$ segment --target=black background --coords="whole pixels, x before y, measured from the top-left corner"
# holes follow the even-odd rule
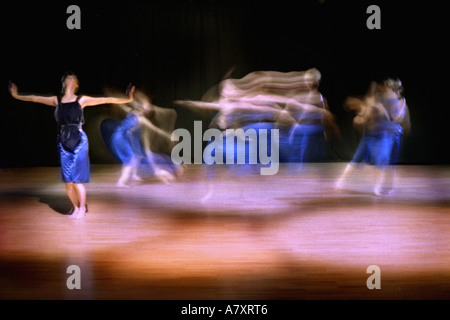
[[[58,165],[55,140],[56,130],[52,107],[18,101],[11,98],[7,89],[9,81],[16,82],[20,92],[53,95],[59,92],[61,75],[68,70],[75,72],[80,78],[80,93],[96,96],[102,95],[104,85],[125,91],[130,81],[150,95],[157,106],[177,109],[176,127],[192,129],[194,120],[208,120],[205,116],[174,105],[176,99],[198,100],[211,87],[216,84],[231,67],[235,67],[232,77],[239,78],[255,70],[298,71],[316,67],[322,72],[321,92],[328,100],[342,133],[341,138],[329,142],[329,161],[349,161],[360,138],[352,126],[353,115],[341,108],[345,96],[365,93],[370,81],[383,79],[388,76],[400,78],[405,86],[405,95],[411,112],[412,132],[405,140],[401,161],[405,164],[448,164],[448,87],[448,14],[443,5],[435,2],[385,1],[257,1],[180,0],[180,1],[60,2],[10,2],[2,9],[3,61],[1,105],[2,110],[0,167]],[[96,106],[85,110],[86,124],[84,128],[89,137],[91,163],[111,162],[99,136],[98,120],[113,115],[111,106]],[[365,24],[368,18],[367,7],[373,3],[381,8],[381,30],[369,30]],[[72,4],[77,4],[81,10],[81,30],[69,30],[65,23],[70,16],[65,10]]]

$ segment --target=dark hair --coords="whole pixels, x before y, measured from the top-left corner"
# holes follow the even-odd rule
[[[402,95],[404,90],[404,88],[400,79],[396,78],[388,78],[383,81],[383,83],[384,85],[390,88],[395,92],[400,95]]]
[[[65,92],[65,83],[64,83],[67,77],[71,76],[75,76],[78,80],[78,76],[75,73],[71,71],[66,71],[68,72],[65,72],[61,78],[61,86],[62,86],[61,90],[61,94],[62,96]]]

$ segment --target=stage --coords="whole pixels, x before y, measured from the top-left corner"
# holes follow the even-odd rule
[[[189,165],[176,181],[168,184],[150,177],[127,188],[116,187],[120,165],[91,165],[91,181],[87,186],[89,211],[84,219],[73,219],[65,213],[71,208],[57,167],[9,168],[0,169],[0,300],[51,299],[200,300],[289,300],[330,299],[335,300],[450,299],[450,167],[407,165],[397,166],[394,193],[384,196],[373,195],[373,168],[366,167],[354,174],[339,191],[333,185],[347,163],[321,163],[295,168],[283,163],[275,176],[262,176],[257,172],[243,174],[223,165],[216,167],[212,175],[209,166]],[[80,267],[81,289],[68,289],[68,267],[73,265]],[[367,268],[374,265],[380,268],[380,289],[369,289]]]

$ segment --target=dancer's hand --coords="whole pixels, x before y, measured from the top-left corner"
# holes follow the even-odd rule
[[[16,98],[18,95],[18,90],[17,86],[13,83],[10,83],[9,88],[10,93],[12,96],[12,97]]]
[[[128,96],[131,101],[135,100],[134,99],[135,86],[130,86],[129,89],[127,89]]]

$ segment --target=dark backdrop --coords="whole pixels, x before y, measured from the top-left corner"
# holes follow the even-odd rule
[[[230,69],[234,67],[233,77],[239,77],[256,70],[297,71],[315,67],[322,72],[321,92],[328,100],[342,133],[342,138],[329,142],[329,161],[349,161],[360,138],[352,126],[353,114],[344,111],[341,104],[346,96],[365,93],[370,81],[390,76],[399,77],[405,85],[405,95],[411,112],[412,132],[405,140],[401,161],[407,164],[448,164],[448,104],[447,100],[448,78],[448,13],[441,4],[405,1],[332,1],[328,0],[280,1],[242,1],[184,0],[186,1],[58,2],[10,2],[2,11],[3,73],[1,143],[0,166],[58,165],[55,141],[56,128],[51,107],[13,100],[7,92],[8,80],[15,81],[22,93],[57,94],[60,89],[60,77],[67,69],[77,73],[81,83],[80,93],[100,96],[105,85],[125,91],[130,82],[149,93],[156,105],[175,109],[178,115],[176,126],[192,130],[194,120],[208,121],[205,115],[173,105],[176,99],[198,99]],[[85,130],[89,137],[92,163],[103,163],[113,161],[101,140],[98,127],[100,120],[115,113],[110,106],[96,106],[85,110]],[[371,3],[381,7],[381,30],[369,30],[366,26],[367,8]],[[66,27],[67,7],[75,3],[81,8],[81,30],[70,30]]]

